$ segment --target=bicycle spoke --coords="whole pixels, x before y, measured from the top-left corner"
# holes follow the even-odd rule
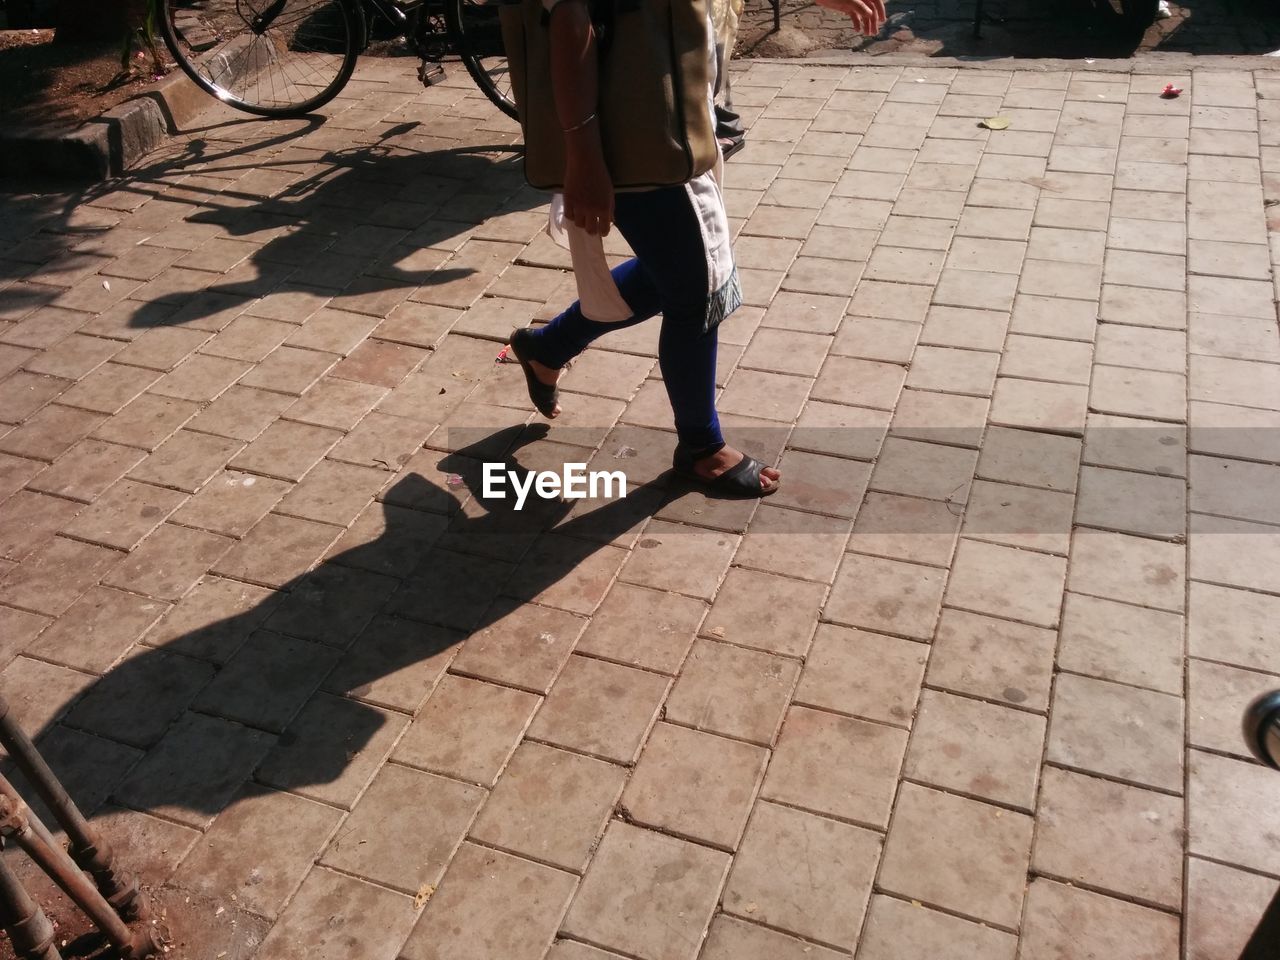
[[[350,0],[298,0],[288,3],[260,34],[253,30],[250,21],[269,5],[268,0],[163,0],[166,32],[186,70],[197,75],[201,83],[234,105],[258,113],[300,114],[333,98],[350,74],[358,44],[358,11],[346,8]]]

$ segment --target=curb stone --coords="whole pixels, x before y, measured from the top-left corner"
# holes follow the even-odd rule
[[[76,128],[19,128],[0,131],[0,177],[29,175],[79,180],[98,181],[121,175],[141,158],[158,147],[171,134],[185,127],[211,99],[184,74],[176,68],[171,74],[144,92]]]

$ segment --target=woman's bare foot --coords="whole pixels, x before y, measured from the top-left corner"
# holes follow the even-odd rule
[[[538,381],[548,386],[555,386],[563,372],[563,369],[552,368],[530,358],[528,364]],[[558,401],[548,419],[555,419],[562,412]]]
[[[714,454],[696,461],[693,466],[696,473],[705,480],[713,480],[740,462],[745,455],[732,447],[726,446]],[[771,491],[781,479],[781,474],[777,469],[770,467],[763,467],[760,478],[762,491]]]

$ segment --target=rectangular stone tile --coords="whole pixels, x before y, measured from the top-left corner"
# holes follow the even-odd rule
[[[95,500],[134,466],[145,458],[145,452],[136,448],[89,438],[74,445],[52,465],[42,471],[26,484],[28,489],[89,503]]]
[[[1178,330],[1186,329],[1187,304],[1185,295],[1181,292],[1144,289],[1106,284],[1103,289],[1098,318],[1106,322],[1128,324]]]
[[[923,498],[948,503],[962,504],[966,501],[977,457],[976,451],[934,443],[926,443],[904,438],[890,437],[884,443],[870,482],[870,488],[875,491]]]
[[[0,601],[28,610],[53,616],[60,616],[82,595],[112,569],[123,557],[122,553],[102,547],[56,536],[0,580]]]
[[[1005,343],[1004,353],[1000,359],[1000,374],[1004,377],[1088,385],[1094,353],[1089,344],[1080,342],[1012,334]]]
[[[213,573],[270,587],[279,587],[305,572],[320,558],[341,533],[341,528],[294,518],[268,515],[214,565]]]
[[[760,748],[667,724],[658,724],[649,740],[622,801],[629,821],[732,851],[738,844],[768,757]]]
[[[747,570],[734,569],[729,572],[703,625],[701,633],[719,639],[726,639],[738,645],[786,655],[803,656],[808,647],[813,625],[821,608],[826,589],[819,585]]]
[[[503,601],[485,618],[490,623],[469,638],[453,664],[453,669],[458,672],[544,694],[549,690],[586,625],[586,621],[567,613],[535,605]]]
[[[719,914],[712,923],[702,955],[703,960],[835,960],[842,955],[776,931],[737,919],[727,914]],[[607,958],[590,956],[561,958],[553,952],[548,960],[605,960]]]
[[[533,694],[459,677],[445,676],[395,750],[394,760],[488,787],[494,783],[523,734],[540,700]]]
[[[142,640],[149,646],[163,646],[173,652],[219,664],[227,662],[272,611],[278,595],[269,590],[235,581],[205,577]]]
[[[1046,728],[1044,717],[942,692],[926,690],[923,694],[903,775],[915,780],[943,789],[1033,812]]]
[[[723,896],[726,912],[844,950],[850,950],[856,942],[870,894],[881,849],[881,839],[875,832],[762,801],[756,805]]]
[[[1269,641],[1270,627],[1280,616],[1280,598],[1194,582],[1190,583],[1187,638],[1188,652],[1193,656],[1280,674],[1280,651]]]
[[[1191,456],[1189,462],[1190,507],[1197,512],[1267,523],[1280,523],[1280,507],[1273,500],[1280,477],[1280,467],[1225,459]]]
[[[1149,537],[1174,540],[1186,537],[1186,483],[1181,479],[1140,474],[1119,470],[1106,470],[1086,465],[1081,471],[1080,486],[1077,502],[1076,521],[1080,526],[1094,527]]]
[[[499,956],[516,960],[539,960],[544,956],[576,885],[572,875],[478,846],[464,843],[441,886],[400,953],[407,960],[479,960]]]
[[[437,886],[486,795],[482,789],[393,764],[383,766],[318,862],[415,896],[424,885]],[[421,817],[422,810],[430,810],[430,818]]]
[[[346,699],[317,694],[303,709],[284,732],[279,743],[258,769],[256,778],[263,783],[350,810],[408,724],[407,718]]]
[[[1088,401],[1092,410],[1138,418],[1177,421],[1185,421],[1187,393],[1186,379],[1182,374],[1099,365],[1095,367]]]
[[[158,742],[176,718],[183,713],[214,675],[213,666],[167,652],[140,646],[100,680],[71,710],[66,719],[68,725],[141,748],[148,748]]]
[[[1056,683],[1047,757],[1051,761],[1081,771],[1098,774],[1130,783],[1180,793],[1183,785],[1182,751],[1184,702],[1179,697],[1062,673]]]
[[[1067,564],[1063,559],[997,545],[962,539],[956,555],[946,597],[947,605],[1051,628],[1057,625]]]
[[[622,790],[626,772],[620,767],[535,743],[521,744],[471,830],[470,835],[484,843],[581,874]]]
[[[795,695],[795,702],[899,726],[910,725],[923,676],[927,650],[920,644],[828,624],[820,624]]]
[[[1116,533],[1083,530],[1075,533],[1067,584],[1069,590],[1114,600],[1181,612],[1185,606],[1186,549],[1182,545],[1157,541]]]
[[[989,401],[984,397],[960,396],[953,394],[907,389],[902,393],[895,411],[890,430],[893,435],[944,444],[975,448],[979,447],[988,417]]]
[[[1086,409],[1090,396],[1089,390],[1085,386],[1027,380],[1001,376],[997,380],[991,406],[990,419],[992,424],[1007,427],[1052,432],[1078,436],[1083,433]]]
[[[178,601],[228,549],[235,541],[214,534],[165,523],[136,548],[103,579],[104,584],[120,587],[163,600]]]
[[[563,931],[573,937],[625,950],[646,960],[691,960],[696,954],[718,898],[729,863],[728,855],[615,821],[610,827],[564,922]]]
[[[1015,300],[1010,316],[1009,329],[1015,333],[1066,340],[1090,342],[1095,339],[1099,313],[1098,303],[1092,301],[1033,296],[1021,293]],[[1179,326],[1185,322],[1180,319]]]
[[[398,951],[416,920],[417,912],[412,899],[381,887],[321,868],[311,870],[263,943],[262,949],[280,960],[344,960],[355,942],[390,956]]]
[[[665,719],[679,724],[768,746],[772,744],[799,671],[799,666],[794,661],[707,640],[698,640],[695,645],[666,703]]]
[[[131,807],[161,815],[204,830],[225,809],[277,739],[269,734],[228,721],[187,712],[169,731],[157,746],[136,766],[116,793],[116,798]]]
[[[252,795],[243,795],[221,815],[184,860],[175,877],[175,882],[186,888],[215,898],[232,897],[247,909],[273,920],[303,879],[342,817],[339,810],[285,793],[252,791]],[[279,829],[282,823],[288,823],[288,830]]]
[[[244,450],[230,461],[231,468],[294,482],[299,481],[343,436],[338,431],[315,426],[286,421],[274,422]]]
[[[1275,880],[1192,857],[1188,859],[1187,901],[1185,919],[1187,948],[1191,956],[1240,956],[1277,889]]]
[[[611,589],[578,642],[576,650],[603,659],[674,675],[685,658],[707,607],[699,601],[669,593],[654,591],[618,582]],[[647,622],[645,643],[635,643],[634,625],[639,617]]]
[[[1253,590],[1275,590],[1277,573],[1280,569],[1280,540],[1275,527],[1239,520],[1230,520],[1193,513],[1190,519],[1190,577],[1228,586],[1240,586]]]
[[[244,445],[239,441],[185,430],[181,430],[162,444],[145,460],[130,472],[130,477],[135,480],[173,488],[189,494],[195,493],[209,481]]]
[[[1186,474],[1187,430],[1182,425],[1150,420],[1141,420],[1095,413],[1090,415],[1086,425],[1084,459],[1086,464],[1157,474],[1166,477],[1182,477]]]
[[[19,656],[9,662],[0,675],[0,691],[11,706],[14,719],[26,730],[35,735],[51,726],[94,681],[93,677],[80,672],[31,658]]]
[[[530,737],[624,764],[633,762],[652,724],[668,688],[667,678],[585,657],[571,657],[552,688],[547,700],[529,728]]]
[[[1154,905],[1176,908],[1182,904],[1182,834],[1185,808],[1181,799],[1051,768],[1047,768],[1039,813],[1039,825],[1032,865],[1037,873],[1083,884]]]
[[[968,538],[988,541],[1014,547],[1065,555],[1068,551],[1075,503],[1070,494],[978,480],[974,485],[965,517],[964,533]]]
[[[1243,360],[1193,355],[1190,359],[1190,382],[1189,395],[1191,399],[1230,404],[1268,410],[1280,410],[1280,379],[1276,378],[1274,365]]]
[[[194,497],[187,500],[173,516],[174,522],[233,537],[242,537],[275,506],[290,488],[284,481],[225,470],[220,476],[215,477]]]
[[[619,576],[621,580],[643,586],[669,590],[709,600],[713,597],[738,542],[737,536],[654,520],[647,525],[638,550],[634,551]]]
[[[991,427],[988,432],[979,458],[977,470],[978,476],[988,479],[1070,492],[1075,489],[1081,454],[1080,440],[1032,431],[998,427]]]
[[[1252,756],[1240,731],[1242,706],[1276,689],[1280,684],[1274,675],[1193,659],[1188,661],[1189,732],[1187,741],[1194,746],[1248,759]]]
[[[0,644],[0,659],[7,663],[16,655],[26,649],[47,626],[53,622],[51,619],[7,606],[0,606],[0,634],[4,639]]]
[[[849,554],[845,558],[824,610],[824,616],[835,622],[891,634],[927,640],[931,638],[941,604],[945,577],[942,571],[933,568],[891,560]]]
[[[829,583],[837,569],[848,533],[849,524],[847,520],[772,507],[766,504],[756,511],[734,561],[744,568]]]
[[[879,884],[885,891],[930,904],[1007,929],[1015,929],[1020,921],[1034,822],[1031,817],[1008,812],[997,807],[907,783],[901,789],[885,849]]]
[[[37,411],[21,425],[0,435],[0,451],[20,457],[51,462],[55,460],[81,440],[95,431],[107,419],[102,413],[92,412],[58,404],[50,404]]]
[[[45,495],[21,489],[0,504],[0,557],[18,562],[49,542],[55,534],[70,525],[82,509],[81,505],[58,497]]]
[[[858,514],[848,545],[850,551],[900,560],[937,566],[949,566],[961,520],[948,504],[941,502],[873,493],[867,497]]]
[[[1183,618],[1179,615],[1068,592],[1064,608],[1059,663],[1065,669],[1089,676],[1180,695],[1183,690]]]
[[[1140,960],[1158,960],[1179,955],[1179,921],[1176,916],[1038,877],[1029,886],[1021,956],[1031,960],[1054,957],[1078,960],[1091,956],[1124,956]]]
[[[930,685],[994,701],[1020,705],[1043,712],[1048,706],[1056,638],[1054,631],[980,616],[962,611],[945,609],[940,621],[927,676]]]
[[[868,919],[861,938],[859,956],[866,960],[925,960],[930,957],[946,956],[955,960],[1013,960],[1017,947],[1017,938],[998,930],[886,896],[876,895],[872,898]]]
[[[537,538],[504,588],[505,595],[583,615],[591,615],[600,604],[626,558],[625,551],[615,547],[548,533]],[[475,538],[473,534],[462,539]]]
[[[905,365],[910,362],[921,332],[918,322],[851,316],[842,321],[830,349],[832,355],[878,362],[866,366],[871,371],[883,364]],[[846,395],[856,397],[865,396],[859,385],[845,385],[843,389],[849,391]],[[828,385],[839,403],[842,388],[839,383],[829,381]],[[875,405],[887,410],[893,406],[892,399],[887,397],[885,401]],[[869,384],[866,392],[875,395],[877,384]],[[811,400],[807,406],[816,402]]]
[[[788,713],[761,793],[763,797],[845,820],[882,829],[888,824],[891,805],[907,742],[905,730],[794,706]]]

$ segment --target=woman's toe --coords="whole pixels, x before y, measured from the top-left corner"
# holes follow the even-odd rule
[[[761,470],[762,484],[762,489],[767,490],[771,490],[777,485],[781,478],[781,474],[777,469],[767,467]]]

